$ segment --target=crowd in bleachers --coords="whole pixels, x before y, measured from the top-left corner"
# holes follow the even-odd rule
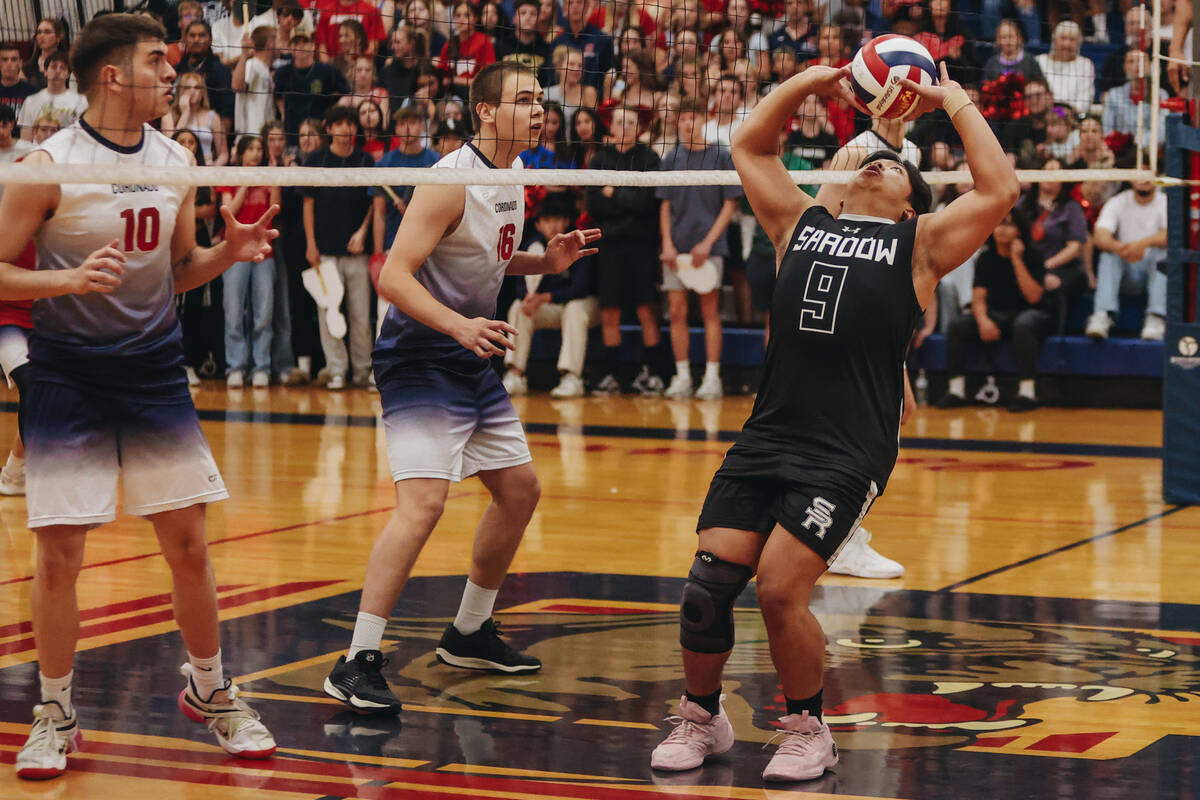
[[[1151,147],[1150,117],[1178,83],[1163,79],[1160,98],[1150,98],[1150,48],[1168,52],[1173,29],[1152,30],[1149,9],[1123,0],[517,0],[444,4],[436,0],[147,0],[144,11],[163,22],[179,80],[173,104],[160,129],[195,153],[197,164],[332,167],[427,166],[471,138],[468,84],[479,69],[499,58],[537,69],[545,90],[546,121],[537,146],[520,155],[526,168],[727,169],[731,134],[763,95],[810,64],[845,65],[862,43],[885,31],[912,35],[946,65],[988,117],[1018,168],[1133,167],[1137,138]],[[773,253],[736,188],[529,187],[524,247],[536,247],[559,229],[596,223],[605,233],[599,257],[583,261],[562,279],[511,279],[497,312],[521,328],[564,327],[558,396],[625,391],[719,397],[722,325],[761,326],[773,284]],[[379,313],[369,277],[390,245],[413,187],[301,188],[261,186],[202,189],[196,205],[200,238],[220,238],[219,205],[249,220],[272,202],[282,203],[275,260],[242,266],[179,299],[192,377],[224,378],[231,386],[318,381],[332,389],[370,385],[370,349]],[[1097,340],[1111,335],[1123,293],[1148,293],[1142,338],[1162,338],[1166,283],[1155,267],[1165,243],[1166,202],[1153,185],[1034,183],[983,251],[947,279],[914,344],[939,331],[948,337],[952,405],[964,401],[960,373],[966,342],[1011,340],[1026,406],[1036,403],[1031,370],[1045,337],[1063,330],[1082,294],[1095,290],[1085,332]],[[914,124],[869,119],[847,106],[810,96],[780,136],[780,155],[793,171],[827,166],[839,148],[892,149],[927,171],[960,168],[961,144],[944,112],[929,114]],[[12,159],[80,114],[86,102],[70,87],[67,26],[50,19],[39,22],[33,41],[0,45],[0,162]],[[345,329],[318,304],[300,273],[310,268],[332,271],[342,289]],[[697,390],[689,373],[688,320],[704,324],[706,370]],[[514,394],[526,390],[527,345],[509,357],[505,383]],[[631,368],[620,357],[622,321],[640,323],[639,357]],[[584,371],[589,328],[599,325],[599,358]],[[948,203],[970,186],[941,186],[935,205]],[[1167,0],[1162,19],[1175,19]]]

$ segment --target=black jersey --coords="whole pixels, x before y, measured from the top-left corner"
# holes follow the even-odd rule
[[[912,285],[912,258],[917,218],[896,223],[876,218],[845,216],[837,220],[822,206],[814,205],[801,216],[780,265],[771,308],[770,339],[763,378],[752,412],[722,469],[728,474],[763,474],[765,466],[783,480],[831,471],[875,482],[881,493],[897,458],[900,419],[903,409],[903,362],[921,310]]]

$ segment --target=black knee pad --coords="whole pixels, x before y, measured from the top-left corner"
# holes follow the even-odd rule
[[[725,561],[706,551],[699,551],[696,556],[683,591],[680,618],[681,629],[680,642],[683,647],[694,652],[709,653],[723,653],[732,649],[734,642],[734,626],[733,605],[754,572],[750,567]]]
[[[30,365],[26,363],[14,369],[9,376],[18,389],[18,433],[24,438],[26,400],[29,389],[29,377]]]

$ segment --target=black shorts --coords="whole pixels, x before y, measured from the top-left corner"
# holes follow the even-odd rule
[[[632,308],[657,304],[660,300],[658,286],[661,264],[655,243],[642,241],[615,240],[604,242],[596,256],[598,299],[601,309],[620,308]]]
[[[697,525],[697,532],[716,527],[730,528],[770,535],[777,523],[819,555],[828,564],[834,559],[843,545],[860,525],[878,492],[874,482],[862,482],[838,475],[817,481],[789,481],[767,476],[735,476],[719,470],[712,480]]]

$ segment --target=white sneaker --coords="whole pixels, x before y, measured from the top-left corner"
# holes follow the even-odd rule
[[[195,387],[200,385],[200,379],[194,368],[190,366],[186,366],[185,369],[188,385],[191,387]]]
[[[242,700],[238,698],[238,688],[227,678],[223,688],[216,691],[206,700],[199,695],[192,678],[193,668],[190,663],[184,663],[179,670],[187,679],[187,684],[178,696],[178,706],[185,716],[195,722],[206,724],[224,750],[232,755],[244,758],[261,759],[269,758],[276,751],[276,743],[269,731],[260,720],[260,716]]]
[[[257,388],[265,388],[270,386],[270,378],[267,372],[255,372],[252,378],[252,387]]]
[[[1085,334],[1092,339],[1100,340],[1107,339],[1111,328],[1113,324],[1113,319],[1106,311],[1098,310],[1090,315],[1086,324],[1085,330]]]
[[[582,379],[577,375],[568,372],[563,374],[558,385],[553,388],[550,393],[552,397],[559,398],[570,398],[579,397],[584,394],[584,385]]]
[[[66,771],[67,755],[80,749],[82,742],[77,715],[73,710],[69,717],[65,716],[57,701],[48,701],[33,708],[34,722],[28,739],[15,758],[17,777],[30,780],[45,780],[59,776]]]
[[[25,496],[25,476],[24,459],[17,460],[10,456],[9,460],[0,471],[0,494],[10,496]]]
[[[1163,340],[1165,333],[1165,321],[1163,317],[1157,314],[1149,313],[1145,316],[1144,324],[1140,335],[1142,340],[1159,341]]]
[[[502,382],[509,395],[513,397],[526,395],[528,391],[528,387],[527,380],[524,374],[519,374],[514,370],[511,369],[506,371],[503,377]]]
[[[685,399],[691,397],[693,393],[693,388],[691,376],[682,374],[677,372],[664,392],[664,396],[671,399]]]
[[[888,579],[902,576],[905,570],[902,564],[883,556],[870,546],[871,534],[861,525],[844,545],[833,562],[828,566],[828,572],[866,578]]]
[[[346,386],[346,380],[344,376],[339,374],[335,374],[330,377],[326,385],[326,389],[337,391],[343,390]]]
[[[725,753],[733,747],[734,732],[722,705],[716,717],[711,715],[698,705],[690,702],[685,695],[680,700],[680,715],[666,719],[676,726],[669,736],[655,748],[651,756],[651,769],[670,771],[684,771],[699,767],[707,756]]]
[[[244,385],[244,375],[242,371],[238,370],[233,370],[227,376],[227,388],[234,389],[242,388]]]
[[[706,375],[702,380],[694,396],[698,399],[705,400],[722,398],[723,394],[723,388],[721,380],[718,375]]]
[[[820,777],[825,771],[838,763],[837,748],[827,725],[821,720],[810,716],[806,710],[801,714],[788,715],[780,719],[781,727],[776,737],[784,737],[776,753],[763,772],[763,779],[770,781],[799,781],[810,780]]]

